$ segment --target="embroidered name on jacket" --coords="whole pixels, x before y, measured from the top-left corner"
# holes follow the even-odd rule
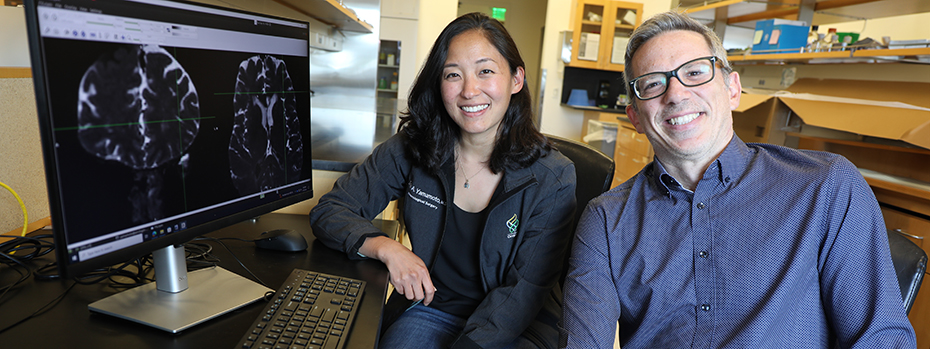
[[[516,214],[514,214],[510,219],[506,221],[506,226],[508,227],[509,231],[507,238],[510,239],[514,238],[517,234],[517,229],[519,225],[519,220]]]
[[[433,209],[439,208],[434,204],[444,205],[444,201],[443,201],[436,196],[425,192],[414,186],[411,186],[408,192],[408,197],[419,203],[424,205]]]

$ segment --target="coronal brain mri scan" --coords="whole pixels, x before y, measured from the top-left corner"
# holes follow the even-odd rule
[[[121,47],[100,57],[84,73],[79,87],[77,112],[78,138],[84,150],[102,159],[116,161],[134,170],[134,185],[129,198],[133,205],[133,221],[143,221],[163,217],[162,202],[157,199],[163,187],[163,177],[157,168],[169,162],[183,162],[183,156],[198,134],[200,111],[197,89],[187,72],[169,52],[157,45],[137,45]]]
[[[200,112],[197,91],[188,74],[169,52],[155,45],[143,45],[130,47],[123,47],[101,57],[86,70],[80,84],[78,106],[79,139],[83,147],[89,152],[103,159],[114,160],[134,169],[152,169],[179,158],[190,145],[198,133]]]

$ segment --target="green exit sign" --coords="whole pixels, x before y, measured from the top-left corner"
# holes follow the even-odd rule
[[[491,17],[500,21],[505,21],[506,13],[507,9],[505,8],[501,8],[493,7],[491,8],[492,12]]]

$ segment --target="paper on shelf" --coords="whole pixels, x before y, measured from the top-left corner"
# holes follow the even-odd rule
[[[629,41],[629,37],[623,37],[615,36],[613,42],[611,58],[611,63],[616,64],[625,64],[625,53],[627,45]]]
[[[595,33],[581,33],[579,48],[578,59],[582,60],[597,61],[598,57],[600,35]]]

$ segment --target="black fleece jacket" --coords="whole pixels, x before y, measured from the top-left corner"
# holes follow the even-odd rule
[[[571,237],[571,221],[575,208],[575,169],[571,161],[554,149],[527,168],[507,171],[501,182],[503,194],[490,203],[479,249],[481,284],[488,294],[470,317],[453,347],[472,347],[495,348],[503,347],[522,334],[543,348],[556,347],[558,338],[557,323],[560,313],[561,295],[557,282]],[[405,141],[402,135],[395,135],[376,148],[368,158],[337,180],[332,191],[323,196],[309,214],[314,235],[328,247],[344,251],[353,259],[367,258],[357,252],[366,237],[385,235],[370,223],[384,208],[391,200],[402,199],[403,219],[413,250],[431,270],[439,250],[449,212],[447,204],[453,197],[454,166],[450,156],[441,167],[441,176],[433,175],[412,163],[405,151]]]

